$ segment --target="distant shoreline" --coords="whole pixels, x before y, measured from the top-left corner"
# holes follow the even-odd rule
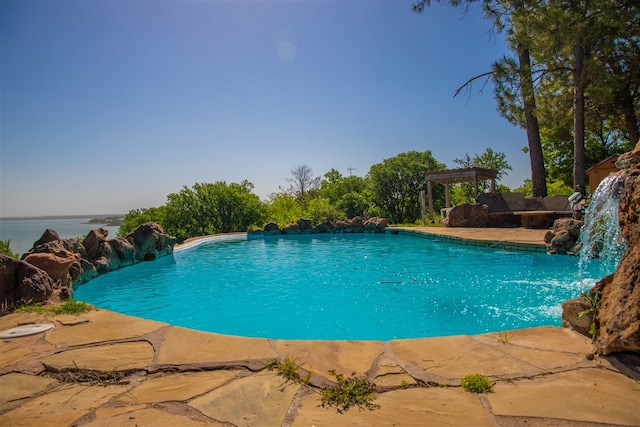
[[[126,214],[98,214],[92,215],[88,214],[86,215],[61,215],[39,216],[34,216],[12,217],[0,217],[0,221],[21,220],[52,220],[75,219],[83,219],[85,218],[90,219],[99,218],[120,217],[124,217]]]

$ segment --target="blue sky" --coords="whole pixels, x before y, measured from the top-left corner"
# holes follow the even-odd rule
[[[307,163],[317,177],[334,168],[344,174],[366,175],[372,165],[409,150],[431,150],[436,159],[453,168],[455,158],[482,153],[488,147],[505,153],[513,171],[501,182],[515,188],[530,175],[525,131],[509,124],[496,112],[491,85],[479,94],[480,82],[469,96],[452,97],[456,89],[470,77],[488,71],[492,63],[506,52],[503,40],[492,36],[478,6],[465,13],[435,3],[421,15],[411,12],[411,1],[66,1],[1,1],[0,217],[76,214],[118,213],[165,204],[167,195],[198,182],[252,182],[262,200],[286,185],[294,167]]]

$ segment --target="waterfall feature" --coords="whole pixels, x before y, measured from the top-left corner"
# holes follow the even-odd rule
[[[626,248],[626,242],[620,234],[620,230],[618,218],[619,200],[624,182],[622,177],[617,175],[608,175],[598,186],[592,196],[591,201],[585,212],[584,223],[579,237],[582,243],[579,266],[581,271],[589,270],[601,274],[601,277],[611,274],[615,271]]]

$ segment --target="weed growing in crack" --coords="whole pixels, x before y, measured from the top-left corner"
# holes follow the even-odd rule
[[[492,392],[493,385],[489,379],[483,375],[479,374],[474,374],[472,375],[467,375],[461,379],[461,385],[464,390],[468,392],[475,393],[487,393]]]
[[[336,378],[337,384],[335,387],[329,387],[321,390],[321,394],[322,398],[321,403],[321,407],[336,407],[337,413],[343,413],[353,406],[357,406],[360,410],[364,409],[373,410],[381,407],[373,402],[375,399],[375,386],[368,381],[365,376],[356,377],[354,373],[350,378],[346,378],[341,374],[337,374],[335,370],[330,370],[330,374]]]
[[[284,389],[289,382],[296,384],[309,384],[313,374],[310,370],[304,377],[300,375],[298,371],[300,367],[292,356],[290,356],[282,361],[272,360],[267,363],[266,366],[269,371],[276,370],[278,375],[284,378],[285,381],[281,384],[281,389]]]

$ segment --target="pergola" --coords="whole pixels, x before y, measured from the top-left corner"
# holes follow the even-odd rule
[[[429,171],[423,172],[427,181],[428,201],[429,204],[430,218],[433,222],[433,207],[432,182],[445,185],[445,200],[446,208],[450,208],[449,193],[449,185],[452,184],[466,182],[473,182],[475,193],[475,197],[478,197],[478,181],[491,179],[491,191],[495,193],[495,181],[498,170],[473,167],[471,168],[464,168],[445,170]]]

